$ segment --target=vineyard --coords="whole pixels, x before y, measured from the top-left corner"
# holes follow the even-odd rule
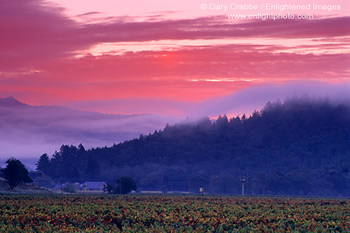
[[[11,195],[7,196],[0,196],[0,232],[145,232],[350,232],[350,200],[325,199],[267,198],[215,197],[177,196],[73,196],[58,195],[54,196]]]

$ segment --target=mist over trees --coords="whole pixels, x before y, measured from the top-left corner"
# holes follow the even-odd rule
[[[291,99],[281,102],[268,103],[261,111],[256,111],[249,116],[234,117],[220,116],[215,122],[207,118],[192,124],[167,125],[163,130],[109,147],[86,150],[83,145],[75,146],[64,145],[50,157],[45,154],[41,156],[37,164],[37,169],[57,181],[101,181],[114,182],[116,177],[127,176],[134,178],[139,190],[184,191],[199,192],[199,188],[204,188],[205,192],[220,194],[239,194],[241,190],[240,177],[247,177],[246,193],[256,195],[302,195],[325,196],[350,196],[350,109],[348,105],[338,104],[331,104],[327,101],[314,101],[302,99]]]

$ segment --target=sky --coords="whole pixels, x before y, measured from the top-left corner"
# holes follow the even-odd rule
[[[98,0],[0,0],[0,97],[12,96],[30,105],[55,105],[103,113],[132,114],[148,113],[152,114],[184,116],[192,114],[194,105],[209,106],[204,104],[239,93],[245,90],[290,84],[296,89],[295,83],[309,81],[320,82],[335,86],[347,85],[350,80],[350,58],[349,54],[350,40],[350,6],[348,0],[215,0],[142,0]],[[250,95],[260,98],[256,92],[250,91]]]
[[[36,107],[26,110],[2,108],[0,116],[0,167],[10,155],[21,159],[34,168],[39,155],[46,153],[51,154],[64,143],[73,144],[82,143],[87,147],[106,146],[163,128],[165,123],[191,120],[207,116],[214,118],[222,114],[233,116],[261,109],[268,101],[308,95],[314,98],[328,98],[350,102],[350,2],[345,0],[129,0],[0,0],[0,98],[12,96],[22,102],[34,106],[59,106],[79,110],[102,113],[99,117],[91,117],[90,113],[76,112],[80,117],[70,115],[68,109]],[[109,113],[130,115],[123,121]],[[155,115],[136,115],[132,114],[150,114]]]

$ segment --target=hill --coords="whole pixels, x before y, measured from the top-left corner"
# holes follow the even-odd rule
[[[269,103],[260,111],[255,112],[249,116],[236,117],[229,119],[224,115],[219,117],[215,122],[205,119],[192,124],[167,125],[163,130],[109,147],[86,150],[81,144],[79,147],[64,145],[50,159],[43,155],[39,161],[39,169],[56,180],[67,181],[101,180],[112,181],[122,175],[128,175],[136,180],[140,190],[187,191],[198,192],[200,186],[210,193],[240,194],[241,190],[240,178],[246,177],[248,194],[276,195],[350,196],[350,106],[342,104],[337,105],[326,101],[315,101],[304,99],[292,99],[281,102]]]
[[[138,137],[140,134],[152,132],[156,129],[162,129],[170,120],[170,122],[175,120],[154,115],[129,115],[103,114],[94,112],[80,111],[58,106],[34,106],[28,105],[17,100],[13,97],[6,98],[0,98],[0,158],[8,158],[12,156],[22,160],[27,164],[35,164],[38,155],[47,151],[53,151],[61,145],[67,143],[77,144],[82,143],[89,148],[93,147],[109,145]],[[34,159],[34,162],[30,163],[29,159]]]
[[[4,98],[0,98],[0,107],[20,107],[29,106],[19,101],[13,97],[11,96]]]

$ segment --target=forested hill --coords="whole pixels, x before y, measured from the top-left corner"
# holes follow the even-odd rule
[[[220,193],[239,194],[241,189],[240,178],[244,176],[248,178],[248,194],[343,196],[350,196],[350,109],[348,105],[340,104],[332,104],[326,101],[308,101],[299,99],[282,102],[268,103],[260,112],[255,112],[249,117],[243,116],[230,119],[223,115],[214,122],[204,119],[194,124],[185,124],[166,127],[161,131],[107,148],[98,148],[86,151],[83,146],[62,146],[60,150],[48,159],[46,155],[41,156],[38,165],[39,169],[56,180],[67,181],[82,181],[101,180],[112,181],[121,176],[131,176],[137,181],[138,189],[169,191],[173,190],[198,192],[199,187],[204,187],[205,191],[212,193]]]

